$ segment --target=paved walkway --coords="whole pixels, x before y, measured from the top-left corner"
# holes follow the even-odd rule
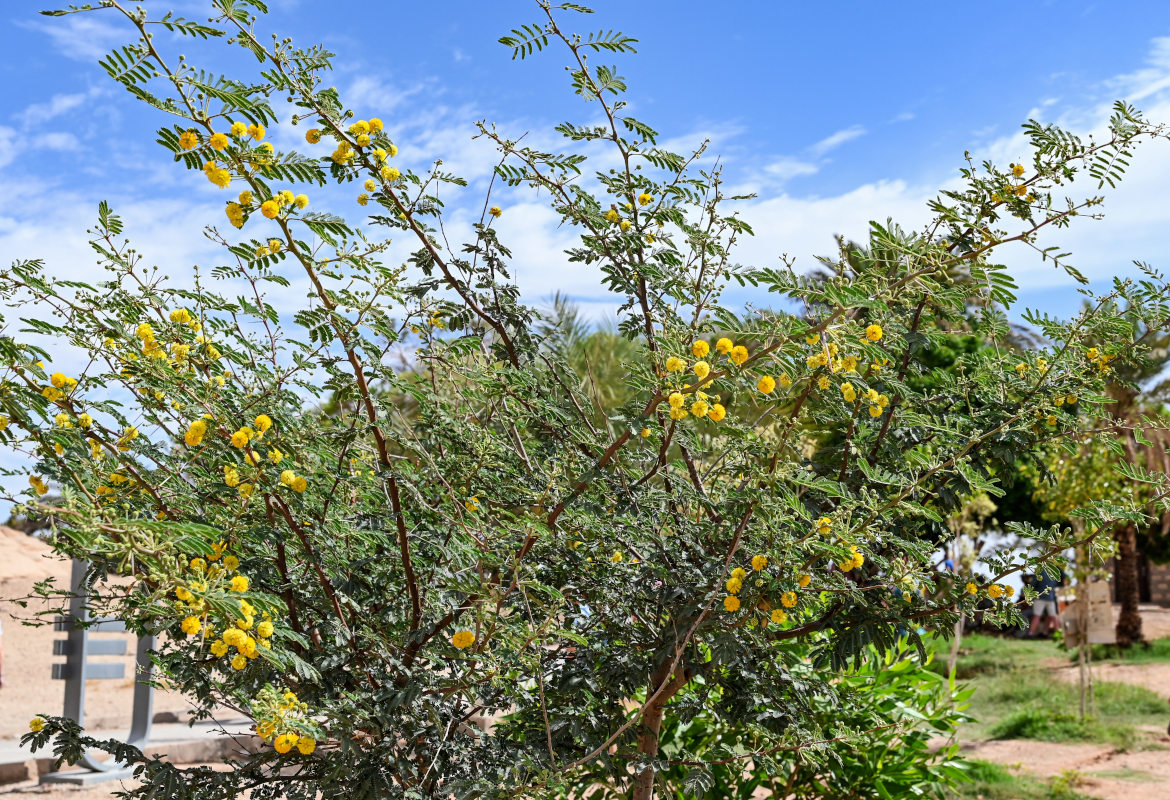
[[[256,740],[247,721],[237,718],[215,722],[201,722],[192,726],[182,723],[157,723],[152,726],[150,742],[144,750],[148,756],[157,754],[174,763],[215,762],[234,750],[241,751],[255,745]],[[21,746],[19,739],[0,739],[0,784],[32,778],[34,774],[21,770],[25,766],[40,773],[47,771],[54,755],[51,746],[34,753],[29,748]],[[96,738],[122,737],[128,733],[124,730],[93,730],[88,733]]]

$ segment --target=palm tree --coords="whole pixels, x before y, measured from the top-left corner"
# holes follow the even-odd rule
[[[1150,347],[1143,361],[1117,366],[1115,381],[1110,384],[1108,391],[1113,400],[1108,411],[1117,428],[1128,463],[1147,469],[1164,469],[1170,465],[1170,442],[1164,428],[1165,409],[1170,396],[1170,378],[1165,375],[1170,360],[1170,331],[1148,328],[1132,314],[1126,313],[1134,340],[1140,339]],[[1114,533],[1117,544],[1115,583],[1121,608],[1116,627],[1117,643],[1124,647],[1143,640],[1142,625],[1139,609],[1140,597],[1139,562],[1142,544],[1151,547],[1170,530],[1170,514],[1163,513],[1155,523],[1143,530],[1133,523],[1122,525]]]

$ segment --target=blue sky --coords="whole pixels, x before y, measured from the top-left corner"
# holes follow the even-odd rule
[[[1031,115],[1089,130],[1101,122],[1103,104],[1128,94],[1155,113],[1166,101],[1165,80],[1170,71],[1170,9],[1162,2],[988,2],[972,5],[928,2],[875,3],[653,2],[635,4],[600,1],[593,16],[568,19],[580,29],[619,28],[639,39],[639,55],[621,60],[634,112],[683,147],[709,135],[731,178],[761,193],[755,227],[768,233],[743,249],[744,261],[768,261],[785,251],[809,265],[812,254],[832,250],[831,233],[862,234],[868,217],[922,221],[922,202],[957,172],[964,148],[1008,159],[1027,156],[1018,146],[1018,125]],[[582,103],[567,90],[562,51],[546,52],[522,64],[495,40],[509,28],[541,16],[529,1],[364,4],[362,12],[338,14],[336,5],[318,0],[276,0],[270,27],[303,43],[322,41],[338,54],[336,83],[345,95],[371,106],[406,135],[417,132],[418,155],[440,156],[482,178],[489,154],[467,143],[476,119],[496,120],[507,131],[543,133],[561,119],[583,119]],[[95,59],[125,34],[109,12],[54,20],[34,14],[49,0],[11,0],[2,7],[0,72],[7,100],[0,118],[0,179],[43,224],[49,223],[35,195],[50,190],[77,202],[51,226],[60,236],[78,232],[103,196],[125,210],[132,223],[152,194],[170,202],[182,191],[213,197],[197,176],[173,171],[150,134],[161,118],[111,86]],[[1160,214],[1137,232],[1122,224],[1127,247],[1096,247],[1114,229],[1109,223],[1068,238],[1091,246],[1073,262],[1096,277],[1124,269],[1130,258],[1158,261]],[[70,262],[62,242],[41,253],[19,209],[0,211],[0,259],[42,255]],[[1024,300],[1059,295],[1069,309],[1076,300],[1060,276],[1023,259]],[[535,285],[529,295],[563,287],[606,310],[611,300],[590,291],[591,275],[559,287]],[[198,237],[178,238],[163,219],[142,219],[138,235],[191,243],[200,256]],[[149,9],[175,8],[193,18],[207,15],[200,0],[146,3]],[[201,50],[184,42],[184,51],[196,58]],[[548,252],[543,239],[532,251]]]
[[[833,251],[832,233],[863,236],[867,221],[891,216],[912,228],[926,221],[925,203],[940,186],[955,179],[965,149],[1004,162],[1027,158],[1018,126],[1030,116],[1088,132],[1101,127],[1112,99],[1128,98],[1158,120],[1170,122],[1170,6],[1163,2],[801,3],[596,0],[597,15],[567,18],[578,31],[618,28],[639,39],[639,54],[617,62],[629,81],[632,110],[680,149],[709,137],[732,183],[760,193],[743,211],[759,234],[739,250],[742,262],[769,265],[783,252],[809,268],[814,254]],[[146,255],[178,277],[217,258],[199,231],[200,222],[222,224],[222,197],[201,175],[178,170],[153,139],[162,118],[114,86],[95,62],[107,47],[132,38],[111,12],[49,20],[34,13],[52,0],[8,0],[0,5],[0,79],[6,101],[0,114],[0,262],[43,256],[52,272],[69,278],[93,273],[85,235],[100,199],[109,199],[128,221],[127,232]],[[352,7],[319,0],[274,0],[269,29],[307,44],[320,40],[338,54],[335,84],[363,115],[380,115],[402,149],[400,158],[418,169],[439,155],[473,183],[450,203],[456,227],[466,224],[480,204],[494,153],[470,139],[477,119],[496,121],[508,132],[554,143],[549,129],[561,120],[591,121],[588,110],[569,92],[560,49],[518,62],[495,40],[513,26],[541,18],[529,0],[415,3],[368,2]],[[1134,161],[1130,178],[1106,205],[1107,221],[1085,223],[1046,242],[1073,250],[1073,263],[1098,282],[1131,270],[1131,258],[1168,268],[1165,242],[1170,226],[1170,142],[1147,146]],[[556,289],[567,290],[598,318],[618,305],[597,288],[596,276],[558,257],[568,239],[537,199],[505,194],[500,233],[516,252],[516,268],[527,298],[538,303]],[[1068,280],[1026,251],[1006,255],[1021,279],[1023,302],[1063,314],[1076,309],[1077,297]],[[198,0],[150,1],[146,8],[205,18],[207,6]],[[313,205],[357,217],[351,197],[333,193]],[[273,141],[302,148],[299,129],[276,128]],[[184,41],[181,51],[198,60],[207,50]]]

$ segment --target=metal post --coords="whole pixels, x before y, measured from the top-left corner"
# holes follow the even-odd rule
[[[73,719],[84,729],[86,679],[121,678],[125,674],[120,664],[90,664],[89,657],[96,655],[119,655],[125,653],[124,642],[90,641],[89,632],[125,632],[125,626],[117,620],[95,620],[90,617],[83,584],[87,569],[85,561],[73,560],[69,614],[57,627],[68,631],[67,641],[55,642],[54,651],[67,657],[65,665],[54,665],[53,678],[65,678],[64,716]],[[155,643],[155,636],[137,637],[131,731],[125,743],[140,749],[145,747],[150,735],[153,715],[153,687],[149,684],[153,666],[150,655]],[[67,783],[85,785],[130,777],[134,769],[112,759],[100,762],[85,752],[78,762],[84,769],[44,774],[39,781],[43,783]]]

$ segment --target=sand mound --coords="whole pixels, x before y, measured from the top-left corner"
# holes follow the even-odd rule
[[[16,578],[34,578],[39,579],[51,576],[68,575],[69,562],[54,555],[49,544],[39,538],[5,526],[0,525],[0,580]]]

